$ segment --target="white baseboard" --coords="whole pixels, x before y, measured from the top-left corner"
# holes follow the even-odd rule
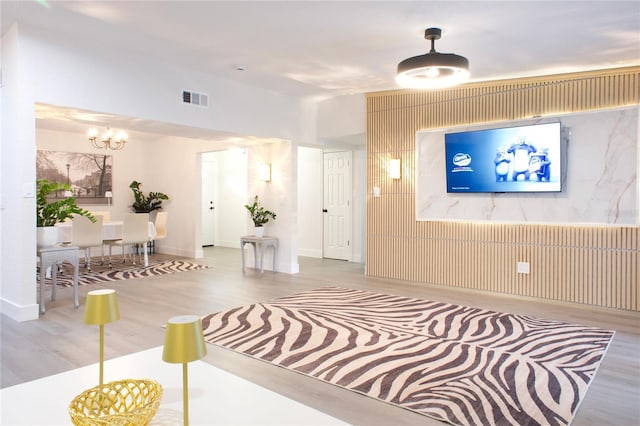
[[[160,247],[156,245],[156,253],[178,256],[183,257],[188,257],[197,259],[198,258],[202,258],[204,255],[202,248],[191,250],[187,250],[164,246]]]
[[[298,248],[298,255],[300,256],[316,258],[322,258],[323,256],[322,250],[312,249],[308,249]]]
[[[39,304],[18,305],[6,299],[2,298],[0,301],[0,311],[4,314],[16,321],[21,322],[39,319]]]
[[[234,241],[226,240],[218,240],[213,244],[216,246],[220,247],[235,248],[239,248],[240,246],[240,241],[238,240],[232,240]]]

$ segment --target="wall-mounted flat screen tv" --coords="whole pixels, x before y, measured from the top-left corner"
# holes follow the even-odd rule
[[[561,123],[556,123],[537,124],[445,134],[447,193],[481,192],[505,193],[509,192],[561,192]]]

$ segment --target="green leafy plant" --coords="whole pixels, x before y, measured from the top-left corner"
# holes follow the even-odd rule
[[[44,227],[53,226],[57,223],[71,218],[75,215],[86,216],[95,223],[95,219],[89,211],[81,208],[76,204],[75,197],[68,197],[61,199],[57,199],[53,201],[48,201],[51,195],[58,191],[68,191],[72,188],[67,184],[55,182],[51,182],[45,179],[37,180],[37,193],[36,197],[37,205],[37,227]]]
[[[146,196],[140,189],[142,183],[133,180],[129,186],[132,190],[134,195],[134,202],[131,207],[137,213],[148,213],[161,208],[162,201],[169,200],[169,196],[161,192],[150,192]]]
[[[275,220],[277,215],[273,212],[268,210],[261,206],[257,195],[256,195],[252,204],[247,204],[243,206],[249,211],[251,219],[256,227],[260,227],[267,223],[272,219]]]

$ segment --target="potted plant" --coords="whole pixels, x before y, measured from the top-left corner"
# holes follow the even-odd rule
[[[268,210],[261,206],[257,195],[255,195],[253,203],[244,205],[244,206],[249,212],[252,221],[255,227],[255,235],[261,237],[264,235],[264,230],[263,225],[267,223],[272,219],[275,220],[277,215],[273,212]]]
[[[168,195],[160,192],[150,192],[146,196],[140,189],[141,183],[134,180],[129,186],[132,190],[134,195],[134,202],[131,206],[135,213],[148,213],[161,208],[162,201],[169,200]]]
[[[86,216],[95,223],[95,219],[90,212],[78,206],[73,196],[63,198],[50,201],[49,198],[52,194],[58,191],[70,191],[71,187],[67,184],[55,182],[51,182],[45,179],[41,179],[37,181],[36,201],[37,205],[36,215],[37,223],[37,238],[39,247],[45,247],[54,245],[57,241],[57,231],[54,226],[55,224],[72,218],[76,215]]]

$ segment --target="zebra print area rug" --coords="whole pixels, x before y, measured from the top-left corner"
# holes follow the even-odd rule
[[[108,266],[100,266],[96,264],[91,272],[84,272],[82,266],[77,285],[86,285],[109,282],[119,280],[124,280],[182,272],[210,268],[207,266],[180,260],[171,260],[157,263],[151,263],[149,267],[137,266],[123,269],[115,264],[113,269],[109,269]],[[57,285],[65,287],[72,287],[73,283],[73,267],[68,264],[63,264],[63,272],[57,276]],[[52,285],[52,280],[48,277],[45,281],[45,285]]]
[[[571,422],[613,336],[613,331],[432,301],[333,287],[327,287],[282,298],[271,302],[248,305],[203,317],[203,326],[206,341],[410,410],[449,423],[459,425],[566,425]]]

